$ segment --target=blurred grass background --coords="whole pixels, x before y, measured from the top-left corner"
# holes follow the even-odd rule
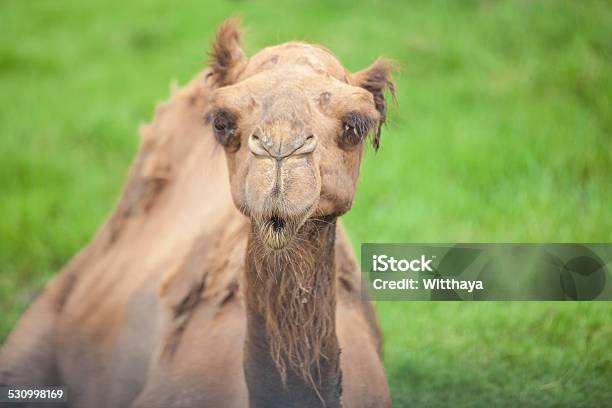
[[[363,68],[381,54],[395,59],[402,68],[397,80],[399,108],[392,112],[379,154],[367,153],[354,209],[344,219],[357,249],[360,242],[582,242],[612,241],[612,5],[606,1],[341,1],[280,3],[275,1],[101,1],[2,0],[0,10],[0,340],[6,336],[32,295],[88,240],[113,207],[138,144],[137,124],[150,119],[155,102],[167,98],[170,79],[184,83],[203,67],[206,49],[219,22],[231,15],[241,15],[247,28],[244,47],[251,53],[264,46],[295,39],[320,43],[333,50],[351,71]],[[612,403],[612,303],[485,303],[481,304],[382,302],[377,304],[385,336],[385,360],[395,406],[460,407],[609,407]]]

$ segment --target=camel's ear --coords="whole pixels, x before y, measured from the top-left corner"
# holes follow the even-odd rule
[[[385,121],[386,117],[386,108],[385,91],[388,90],[395,101],[395,86],[392,80],[391,75],[395,69],[394,63],[386,59],[381,58],[369,67],[361,71],[352,74],[350,78],[353,85],[362,87],[372,93],[376,108],[380,114],[380,120],[372,142],[375,150],[379,149],[381,128]]]
[[[216,87],[230,85],[236,81],[238,75],[248,60],[240,45],[240,32],[238,20],[234,19],[228,19],[222,23],[217,32],[215,40],[212,44],[209,63],[210,71],[207,77]]]

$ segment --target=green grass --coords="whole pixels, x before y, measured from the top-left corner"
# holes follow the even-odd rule
[[[36,290],[87,242],[113,206],[138,143],[137,124],[150,119],[155,102],[166,98],[171,79],[184,83],[201,68],[207,46],[218,23],[229,15],[241,15],[249,29],[244,39],[247,51],[296,38],[321,43],[334,50],[350,70],[361,69],[382,54],[400,63],[398,108],[392,112],[378,156],[369,151],[364,161],[357,200],[345,220],[356,246],[361,242],[439,242],[468,241],[533,242],[612,241],[612,6],[606,1],[488,1],[372,2],[341,1],[280,3],[276,1],[180,1],[96,1],[4,0],[0,6],[0,305],[0,339],[4,338]],[[386,339],[386,365],[396,406],[459,407],[609,407],[612,400],[612,303],[485,303],[481,304],[380,302],[378,306]]]

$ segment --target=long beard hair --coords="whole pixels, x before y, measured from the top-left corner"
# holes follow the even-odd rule
[[[335,278],[333,260],[335,229],[335,223],[308,220],[288,245],[279,250],[271,250],[258,239],[253,239],[253,244],[249,248],[249,256],[254,262],[256,274],[251,274],[250,295],[255,297],[259,311],[264,318],[272,358],[279,371],[282,381],[286,384],[287,372],[290,368],[311,384],[319,396],[321,374],[321,360],[337,356],[326,356],[324,340],[335,334]]]

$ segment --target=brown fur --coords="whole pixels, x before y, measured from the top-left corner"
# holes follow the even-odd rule
[[[321,341],[331,335],[335,327],[334,316],[335,302],[332,295],[335,291],[335,277],[328,269],[316,268],[317,260],[313,258],[315,253],[320,253],[322,248],[314,247],[325,245],[325,242],[312,242],[307,236],[311,229],[319,229],[321,221],[309,221],[291,244],[279,251],[272,250],[256,239],[250,249],[249,259],[254,259],[256,276],[247,279],[249,289],[255,298],[255,302],[265,316],[266,325],[270,338],[272,356],[285,380],[287,365],[298,372],[307,380],[314,385],[313,371],[321,369],[318,365],[323,349]],[[319,335],[312,336],[313,332]]]
[[[237,28],[239,23],[237,19],[229,19],[224,22],[218,30],[215,41],[213,43],[212,50],[209,61],[211,69],[207,77],[217,87],[228,85],[234,81],[240,69],[246,62],[246,57],[240,46],[240,30]]]
[[[239,48],[236,23],[223,24],[213,47],[212,65],[157,109],[153,123],[141,129],[142,143],[117,208],[86,248],[53,280],[19,322],[0,351],[0,383],[13,385],[60,384],[69,387],[71,407],[103,408],[108,406],[137,408],[200,407],[386,407],[390,405],[389,392],[379,352],[381,337],[372,305],[360,299],[360,273],[349,241],[337,218],[352,207],[363,149],[363,133],[383,120],[374,92],[388,82],[388,71],[376,66],[352,77],[326,48],[293,42],[265,49],[247,59]],[[235,128],[216,131],[201,120],[205,112],[235,112]],[[370,79],[355,86],[355,78]]]
[[[380,120],[372,142],[375,150],[378,150],[380,144],[381,128],[385,122],[387,109],[385,95],[385,91],[389,91],[394,99],[396,98],[395,85],[391,78],[391,74],[396,70],[392,61],[380,57],[373,65],[362,71],[355,73],[351,78],[352,82],[362,87],[372,93],[376,108],[380,114]]]

